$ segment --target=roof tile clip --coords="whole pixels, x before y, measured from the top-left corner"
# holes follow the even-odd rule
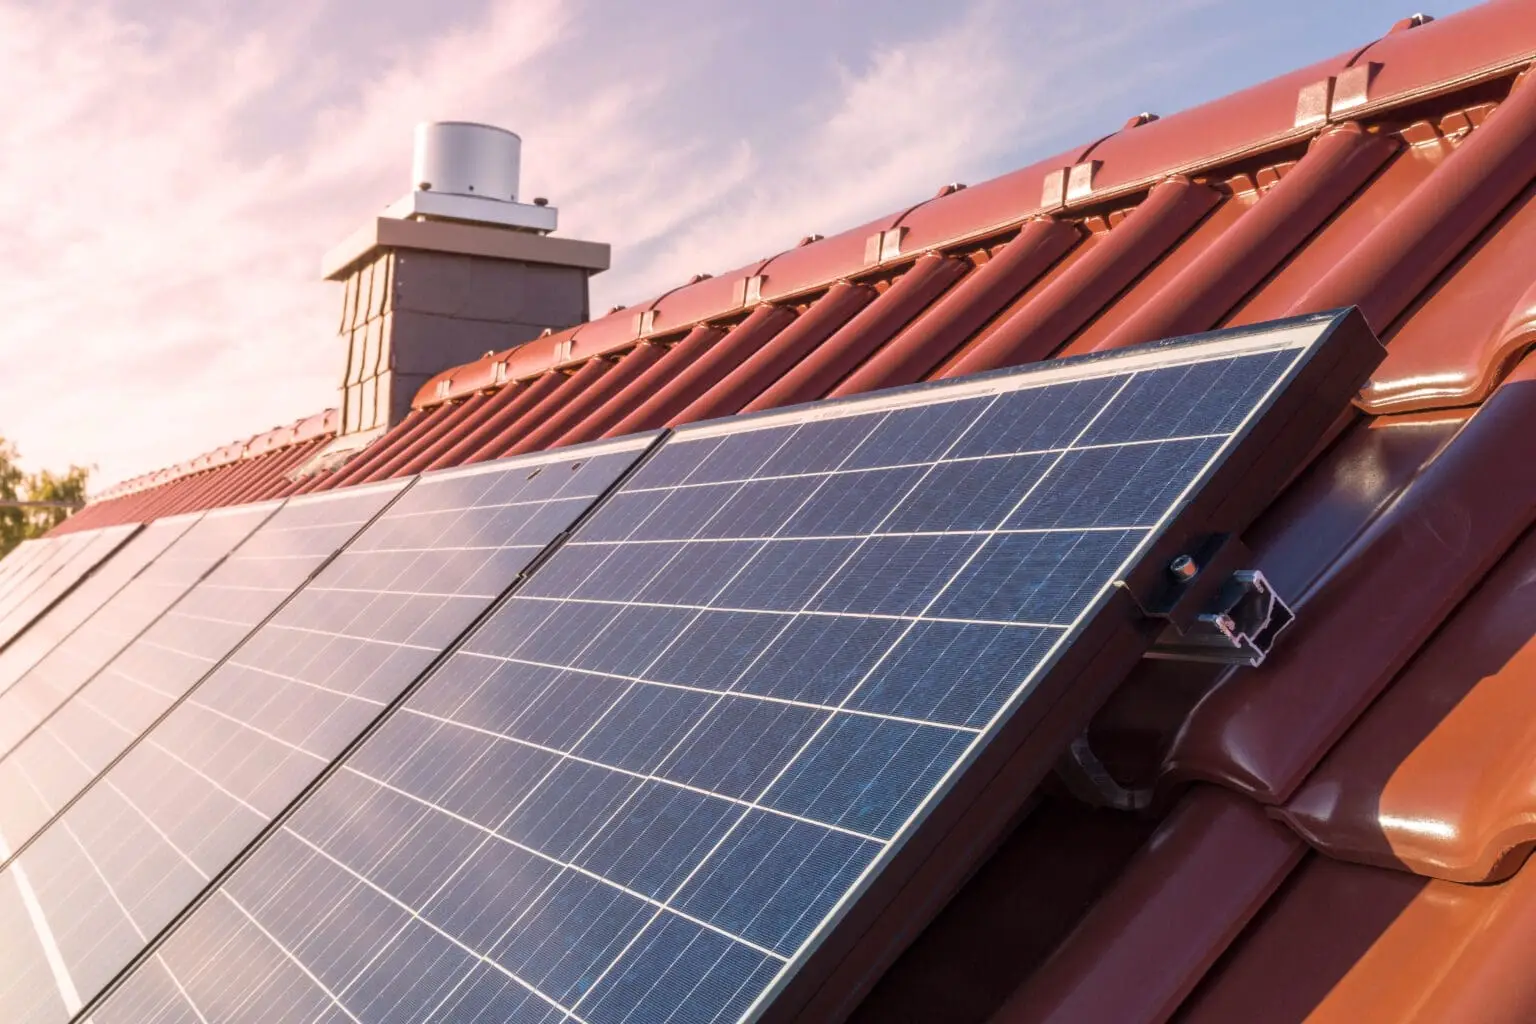
[[[1331,76],[1305,86],[1299,90],[1294,117],[1294,127],[1301,128],[1327,123],[1332,104],[1332,100],[1336,79]]]
[[[1364,106],[1368,102],[1370,85],[1383,66],[1381,63],[1368,61],[1345,69],[1335,77],[1329,109],[1329,118],[1333,119],[1348,111]]]
[[[762,302],[762,289],[767,275],[756,274],[746,277],[737,279],[733,285],[733,305],[738,306],[754,305]]]
[[[908,229],[902,226],[876,232],[866,240],[864,259],[865,265],[871,265],[897,258],[902,252],[901,243]]]
[[[1065,196],[1066,202],[1076,202],[1087,198],[1093,192],[1093,182],[1096,171],[1102,165],[1102,161],[1090,159],[1073,165],[1068,171]]]
[[[1040,205],[1043,210],[1051,210],[1061,207],[1065,202],[1067,190],[1067,179],[1071,168],[1063,167],[1051,171],[1046,174],[1043,181]]]

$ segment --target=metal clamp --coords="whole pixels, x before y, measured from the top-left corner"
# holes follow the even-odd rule
[[[1156,640],[1146,656],[1151,658],[1208,662],[1255,667],[1263,663],[1277,638],[1294,620],[1294,613],[1275,591],[1261,571],[1239,570],[1231,573],[1206,608],[1183,630],[1170,624]],[[1170,565],[1170,573],[1179,571]]]

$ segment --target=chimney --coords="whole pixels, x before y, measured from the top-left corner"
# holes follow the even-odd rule
[[[518,202],[521,140],[516,134],[496,127],[463,122],[434,122],[417,125],[410,191],[323,258],[323,277],[345,283],[345,293],[339,331],[347,352],[341,388],[339,436],[326,452],[326,461],[344,458],[404,418],[420,385],[443,370],[589,319],[588,277],[609,267],[609,245],[550,236],[557,224],[557,210],[542,199]]]

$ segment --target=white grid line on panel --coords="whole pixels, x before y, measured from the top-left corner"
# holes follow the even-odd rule
[[[566,597],[518,594],[512,602],[539,602],[554,605],[595,605],[625,608],[642,608],[782,617],[786,619],[803,618],[852,618],[864,620],[921,623],[942,623],[1055,630],[1065,629],[1067,624],[1026,620],[987,620],[913,614],[850,612],[814,609],[769,609],[722,605],[707,605],[629,600],[613,600],[585,597]],[[516,660],[487,652],[467,650],[463,653],[503,660]]]
[[[24,865],[17,862],[9,873],[16,886],[30,925],[38,941],[55,987],[67,1013],[72,1015],[82,1008],[83,1002],[58,941]],[[0,836],[0,859],[10,859],[11,849],[4,836]]]
[[[683,879],[674,886],[664,905],[668,907],[686,891],[688,885],[724,846],[747,819],[747,813],[743,811],[718,838],[709,852],[699,860]],[[801,743],[796,753],[787,759],[770,780],[759,788],[756,801],[761,802],[797,761],[806,752],[834,718],[830,717],[815,727],[810,736]],[[910,622],[894,640],[886,643],[882,653],[853,686],[839,703],[839,707],[845,707],[853,697],[895,648],[916,627],[916,622]],[[995,520],[1000,526],[1044,484],[1072,446],[1056,454],[1053,462],[1045,468],[1007,512]],[[823,579],[821,583],[802,603],[801,610],[808,610],[811,605],[852,561],[862,546],[862,542]],[[995,398],[991,401],[980,403],[969,423],[955,435],[946,448],[946,452],[954,450],[971,432],[996,402]],[[888,510],[879,522],[888,521],[919,488],[936,467],[942,464],[942,458],[934,462],[901,497],[891,502]],[[598,991],[603,980],[622,963],[633,945],[645,931],[643,927],[630,942],[589,987],[585,998]],[[985,540],[966,559],[945,585],[937,589],[921,611],[926,612],[934,606],[960,572],[969,566],[976,556],[986,545]],[[1132,379],[1128,376],[1074,437],[1074,441],[1081,439]],[[794,959],[790,958],[781,969],[780,977]],[[856,445],[849,453],[849,458],[858,449]],[[880,847],[888,848],[888,842],[881,842]]]
[[[147,937],[139,926],[113,886],[109,883],[87,846],[69,825],[65,823],[64,830],[75,848],[94,874],[109,897],[117,907],[123,919],[139,936],[141,940]],[[24,855],[15,862],[22,865],[28,858]]]
[[[499,833],[481,824],[414,794],[349,767],[347,770],[377,786],[395,793],[484,834],[487,839],[514,847],[554,866],[580,875],[655,907],[663,907],[661,901],[571,861],[567,861]],[[666,908],[676,916],[753,949],[761,954],[783,961],[784,957],[743,937],[674,908]],[[519,743],[525,746],[534,747],[572,760],[610,769],[635,778],[650,778],[640,773],[627,771],[529,743]],[[309,845],[315,845],[289,828],[289,833]],[[395,897],[390,897],[402,906],[407,906]],[[743,801],[733,800],[737,805]]]
[[[1190,434],[1129,441],[1078,446],[1035,449],[888,464],[866,467],[812,471],[801,473],[784,473],[695,482],[683,481],[676,484],[626,488],[625,494],[660,493],[752,483],[763,483],[823,477],[844,477],[906,469],[930,469],[934,467],[1007,460],[1024,457],[1057,455],[1070,451],[1078,452],[1154,445],[1172,442],[1214,440],[1227,436],[1223,434]]]
[[[431,646],[348,633],[343,633],[305,627],[289,623],[280,623],[274,620],[268,623],[264,627],[330,639],[343,640],[360,643],[375,644],[401,649],[410,649],[435,652],[439,649]],[[226,663],[238,667],[256,670],[258,666],[237,660],[238,651]]]
[[[741,690],[722,690],[680,683],[668,682],[595,669],[577,667],[510,656],[491,655],[478,652],[463,651],[464,656],[495,661],[504,664],[519,664],[657,687],[722,697],[732,697],[829,713],[840,713],[854,716],[937,728],[960,733],[980,733],[980,729],[947,722],[837,706],[833,705],[774,696]],[[479,728],[450,718],[441,718],[469,728]],[[436,718],[423,712],[407,708],[415,714]]]
[[[885,842],[878,837],[814,818],[798,815],[766,805],[715,791],[660,775],[625,768],[559,748],[420,711],[410,710],[413,715],[525,748],[547,753],[562,760],[599,768],[634,779],[710,797],[746,809],[755,810],[784,819],[797,821],[866,841],[881,843]],[[456,813],[429,800],[403,790],[397,791],[450,817],[460,818]],[[345,766],[346,770],[386,788],[397,789],[392,784],[360,770]],[[475,826],[516,845],[521,845],[482,825]],[[609,882],[614,886],[624,888],[619,882]],[[542,856],[548,856],[535,850],[529,850]]]
[[[424,918],[409,906],[318,846],[289,829],[284,829],[287,833],[394,904],[418,923],[436,933],[479,961],[523,987],[531,994],[546,1002],[553,1008],[569,1015],[580,1024],[586,1024],[568,1008],[486,955],[479,952]],[[297,957],[273,938],[273,945],[297,961]],[[225,898],[239,905],[232,895],[225,893]],[[344,1010],[338,999],[337,1005]]]
[[[731,537],[672,537],[611,541],[569,541],[566,546],[594,548],[622,548],[668,545],[742,543],[772,544],[832,541],[857,541],[873,539],[902,539],[991,536],[1145,532],[1149,527],[1131,525],[1000,529],[982,529],[914,531],[895,531],[865,534],[769,535]]]

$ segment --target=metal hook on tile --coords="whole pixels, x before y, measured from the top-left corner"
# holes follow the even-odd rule
[[[1092,749],[1086,730],[1072,741],[1067,751],[1057,764],[1056,774],[1074,797],[1090,805],[1125,811],[1139,811],[1149,807],[1152,797],[1152,789],[1128,789],[1115,780],[1107,768]]]

